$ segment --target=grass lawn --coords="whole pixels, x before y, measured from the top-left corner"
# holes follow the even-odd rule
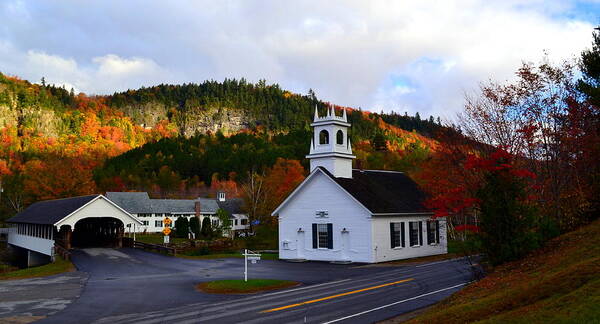
[[[215,254],[200,255],[180,254],[175,255],[178,257],[189,259],[210,259],[233,258],[243,258],[244,256],[240,253],[217,253]],[[277,253],[261,253],[261,260],[279,260],[279,254]]]
[[[163,234],[161,233],[155,233],[141,234],[137,233],[136,236],[136,241],[137,241],[150,244],[161,244],[161,246],[164,242]],[[188,239],[186,238],[180,238],[172,236],[170,238],[170,243],[180,243],[188,241]]]
[[[56,261],[45,265],[18,270],[4,273],[0,273],[0,280],[20,279],[46,276],[58,274],[60,273],[74,271],[75,269],[72,263],[63,259],[59,256],[56,256]]]
[[[469,286],[414,318],[408,323],[468,323],[472,322],[487,323],[600,323],[600,219],[591,224],[552,240],[543,248],[532,253],[524,259],[496,267],[486,278]],[[401,322],[401,317],[397,321],[391,320],[385,323]]]
[[[196,286],[197,289],[203,292],[211,293],[232,294],[240,294],[253,293],[285,288],[295,286],[299,284],[298,282],[282,280],[264,279],[250,279],[246,282],[241,279],[237,280],[221,280],[201,283]]]

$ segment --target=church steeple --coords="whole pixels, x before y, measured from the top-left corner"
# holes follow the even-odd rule
[[[352,150],[348,134],[348,129],[351,125],[347,120],[346,110],[344,108],[342,116],[337,116],[333,107],[327,108],[327,115],[323,117],[319,117],[316,105],[313,123],[310,124],[313,128],[313,137],[311,141],[310,153],[306,156],[310,161],[311,172],[318,166],[324,167],[336,177],[352,178],[352,160],[356,157],[352,154]]]

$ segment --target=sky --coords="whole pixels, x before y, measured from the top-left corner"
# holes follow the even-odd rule
[[[577,58],[582,50],[591,46],[593,28],[600,23],[600,0],[578,1],[541,0],[385,1],[226,1],[154,1],[132,0],[81,1],[77,0],[41,1],[3,0],[0,4],[0,72],[39,83],[43,76],[48,83],[66,86],[87,94],[105,94],[164,83],[173,84],[242,77],[253,82],[263,79],[296,93],[305,94],[312,88],[321,100],[365,110],[440,116],[450,120],[462,107],[465,93],[476,91],[478,84],[487,80],[510,81],[521,62],[540,62],[546,52],[551,61]]]

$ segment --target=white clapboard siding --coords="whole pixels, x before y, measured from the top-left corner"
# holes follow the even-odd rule
[[[447,246],[446,223],[444,218],[437,219],[440,221],[439,227],[440,231],[439,236],[440,243],[433,245],[428,244],[427,239],[427,229],[426,222],[431,218],[428,216],[396,216],[392,217],[374,216],[372,219],[373,241],[374,249],[375,253],[374,258],[375,262],[382,262],[403,259],[442,254],[447,253]],[[405,248],[391,248],[390,227],[391,222],[405,222]],[[423,221],[422,227],[423,245],[416,247],[410,247],[409,230],[409,221]]]
[[[371,247],[370,213],[353,199],[328,177],[319,171],[305,184],[279,212],[279,245],[281,259],[301,259],[327,261],[373,262]],[[312,223],[333,223],[333,249],[313,249],[312,242]],[[328,218],[318,218],[315,213],[322,210],[328,212]],[[344,227],[346,231],[342,233]]]

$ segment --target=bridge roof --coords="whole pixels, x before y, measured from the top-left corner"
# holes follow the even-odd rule
[[[101,195],[90,195],[86,196],[82,196],[52,200],[41,201],[34,203],[24,210],[19,213],[6,221],[10,223],[21,223],[38,224],[53,225],[83,206],[99,196]]]

